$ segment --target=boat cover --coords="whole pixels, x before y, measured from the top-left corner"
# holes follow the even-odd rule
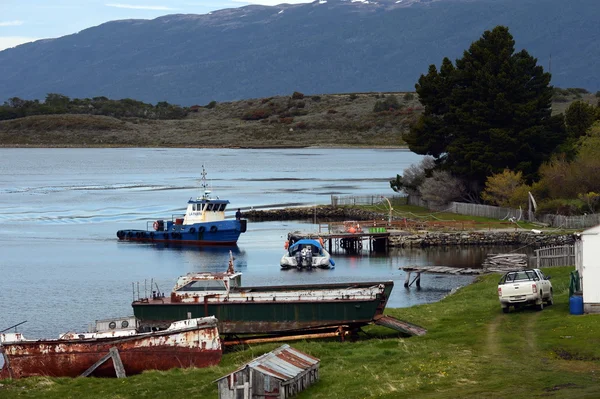
[[[315,246],[320,249],[322,248],[322,246],[319,241],[311,239],[303,239],[296,241],[290,248],[290,250],[300,245],[310,245]]]

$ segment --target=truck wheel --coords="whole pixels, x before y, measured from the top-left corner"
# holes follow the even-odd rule
[[[544,309],[544,305],[543,300],[537,305],[537,309],[540,311],[542,311]]]
[[[510,310],[508,306],[507,307],[503,307],[502,309],[503,313],[509,313],[509,309]]]

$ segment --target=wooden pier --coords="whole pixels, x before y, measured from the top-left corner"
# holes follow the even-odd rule
[[[463,268],[443,266],[408,266],[398,268],[406,273],[404,287],[409,287],[414,284],[419,288],[421,273],[460,275],[480,275],[490,273],[504,273],[510,271],[523,270],[528,267],[527,254],[518,254],[510,253],[508,254],[488,254],[482,264],[482,268]],[[411,273],[415,273],[415,278],[411,281]]]

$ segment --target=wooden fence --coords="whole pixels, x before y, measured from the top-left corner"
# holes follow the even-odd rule
[[[407,203],[407,197],[400,195],[375,195],[353,196],[341,196],[331,195],[331,206],[354,205],[374,205],[383,204],[387,207],[388,205],[384,198],[386,198],[390,201],[396,204],[400,203],[405,204]]]
[[[600,224],[600,214],[588,214],[590,215],[573,216],[551,215],[541,215],[536,218],[541,222],[557,228],[572,229],[582,229],[595,226]]]
[[[475,204],[455,202],[451,202],[448,208],[448,212],[465,215],[476,216],[491,218],[508,220],[509,218],[513,218],[516,220],[524,220],[526,217],[526,212],[516,209],[499,207],[479,204]]]
[[[575,249],[574,245],[565,245],[561,246],[547,247],[535,250],[535,268],[541,268],[557,266],[572,266],[576,264],[575,255]]]

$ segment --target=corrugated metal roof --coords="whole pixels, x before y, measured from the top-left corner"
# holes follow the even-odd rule
[[[248,367],[283,381],[291,380],[295,377],[319,362],[320,360],[297,350],[291,347],[286,343],[280,347],[257,358],[239,368],[231,374],[238,372],[246,367]],[[216,381],[220,380],[228,376],[224,376]]]

